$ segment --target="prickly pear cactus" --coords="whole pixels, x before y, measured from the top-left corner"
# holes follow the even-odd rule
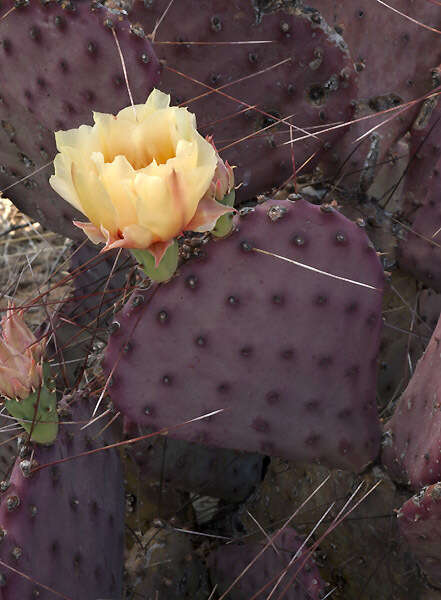
[[[122,584],[123,530],[124,501],[121,468],[118,455],[114,450],[102,452],[65,462],[56,462],[108,444],[111,440],[109,433],[94,439],[101,426],[96,424],[85,430],[80,429],[88,421],[90,414],[89,402],[76,395],[64,414],[66,422],[56,442],[48,447],[37,445],[29,450],[29,454],[17,458],[10,477],[3,483],[0,510],[1,540],[0,555],[0,585],[3,600],[31,597],[50,599],[56,591],[72,600],[103,597],[120,597]]]
[[[440,451],[441,428],[439,388],[440,382],[440,354],[439,349],[441,330],[441,321],[439,321],[423,357],[419,361],[410,383],[400,399],[393,416],[386,424],[383,444],[382,461],[394,479],[407,484],[417,490],[422,486],[437,482],[441,476]]]
[[[289,139],[303,138],[293,146],[296,164],[301,165],[317,153],[318,162],[325,168],[334,169],[342,157],[339,153],[337,141],[348,129],[342,128],[315,137],[308,134],[351,118],[352,102],[357,96],[356,76],[351,58],[343,39],[316,14],[300,6],[269,14],[259,11],[257,2],[233,0],[225,4],[203,1],[173,3],[155,33],[155,50],[164,65],[160,82],[161,89],[172,94],[173,103],[184,104],[197,114],[199,128],[205,134],[212,135],[224,158],[237,167],[234,178],[243,185],[237,192],[239,199],[247,200],[284,182],[292,175],[292,151]],[[147,3],[136,0],[128,18],[139,31],[150,34],[169,3],[165,0]]]
[[[47,181],[51,171],[50,164],[56,153],[54,135],[55,130],[77,127],[92,120],[92,111],[115,113],[129,103],[123,70],[113,34],[115,32],[124,55],[134,101],[142,104],[158,79],[159,65],[149,41],[141,38],[132,31],[128,22],[122,15],[117,16],[98,3],[93,11],[89,2],[63,3],[33,1],[15,3],[9,0],[2,3],[2,13],[13,9],[0,24],[0,76],[3,81],[0,106],[0,141],[0,189],[5,188],[28,176],[25,181],[7,190],[7,195],[25,213],[57,232],[81,239],[71,221],[80,214],[55,194]],[[33,175],[42,166],[42,172]]]
[[[357,72],[359,93],[355,106],[355,117],[369,116],[368,120],[355,124],[345,140],[346,144],[344,150],[348,159],[345,166],[346,184],[352,178],[358,179],[362,187],[363,181],[359,170],[367,167],[372,169],[372,179],[378,174],[377,163],[380,165],[390,147],[408,131],[416,122],[423,123],[429,119],[433,108],[433,101],[422,107],[420,103],[408,104],[428,94],[441,83],[437,69],[441,58],[437,42],[438,33],[428,28],[439,29],[441,22],[439,7],[433,2],[410,2],[406,0],[395,0],[391,2],[372,2],[368,0],[358,0],[352,3],[345,0],[309,0],[308,4],[319,10],[329,25],[341,35],[347,44]],[[383,123],[376,131],[376,142],[367,137],[359,142],[360,148],[355,148],[353,141],[370,129]],[[375,160],[369,164],[368,151]],[[377,44],[372,44],[373,39],[377,40]]]
[[[439,160],[434,169],[427,174],[426,183],[428,190],[426,197],[418,197],[419,207],[415,209],[415,205],[407,215],[409,224],[404,239],[400,241],[398,248],[398,260],[401,268],[411,273],[421,282],[437,291],[441,291],[441,274],[440,261],[441,253],[440,249],[441,215],[439,196],[441,188],[441,180],[440,171],[441,163]]]
[[[143,102],[154,85],[173,95],[172,103],[188,105],[202,134],[212,134],[222,158],[234,163],[240,212],[236,230],[224,240],[185,232],[179,240],[180,266],[170,282],[153,286],[123,253],[98,255],[96,248],[84,247],[72,256],[70,273],[62,273],[73,286],[42,334],[50,338],[48,356],[59,395],[72,396],[72,414],[60,413],[60,434],[52,446],[35,445],[12,464],[17,423],[3,422],[0,465],[5,481],[0,487],[0,599],[62,596],[70,600],[126,597],[214,599],[232,582],[234,569],[243,569],[262,546],[253,546],[263,531],[271,533],[314,493],[292,522],[299,533],[320,539],[315,566],[300,569],[286,597],[318,597],[319,591],[337,600],[438,600],[441,596],[439,543],[439,327],[425,349],[439,316],[441,282],[438,235],[441,224],[439,196],[439,106],[435,98],[405,106],[440,87],[438,33],[441,11],[436,1],[309,0],[312,7],[300,2],[249,0],[183,2],[127,0],[81,1],[3,1],[0,8],[0,189],[29,215],[57,231],[74,236],[73,212],[47,185],[55,150],[53,132],[91,122],[92,110],[115,113],[130,102],[117,42],[122,53],[134,102]],[[78,386],[95,401],[100,395],[103,415],[115,420],[116,439],[124,445],[125,476],[121,474],[117,456],[107,451],[43,467],[112,441],[92,438],[105,421],[80,431],[91,414],[89,404],[78,405]],[[300,543],[293,531],[294,543],[266,551],[264,565],[231,592],[248,599],[275,578]],[[328,526],[361,483],[360,492],[379,484],[332,532]],[[265,205],[261,195],[291,179],[291,188],[312,201],[285,201],[289,189],[279,189]],[[29,303],[34,311],[57,304],[45,286]],[[126,504],[126,562],[122,554],[123,477]],[[205,559],[211,553],[221,567],[207,579]],[[382,308],[383,268],[391,272],[386,300]],[[99,364],[109,335],[104,374]],[[17,285],[8,283],[0,295],[6,298]],[[386,421],[382,454],[379,458],[381,426]],[[164,434],[133,442],[151,430]],[[245,544],[223,544],[241,536]],[[376,389],[377,366],[382,374]]]
[[[271,534],[277,536],[271,545],[267,540],[261,544],[233,544],[223,545],[209,556],[209,561],[213,581],[218,584],[219,592],[225,592],[236,579],[246,570],[244,574],[232,588],[227,597],[233,600],[244,600],[252,597],[265,598],[275,586],[278,594],[283,593],[286,600],[319,600],[324,593],[325,585],[310,553],[308,547],[304,545],[302,540],[293,529],[288,528],[282,531]],[[267,543],[269,547],[250,567],[251,562],[258,556]],[[257,593],[264,587],[266,592]]]
[[[440,543],[441,533],[440,529],[441,509],[441,484],[438,483],[422,488],[420,492],[408,500],[400,509],[397,514],[400,531],[429,581],[431,585],[441,589],[441,560]]]
[[[335,466],[345,466],[359,470],[378,453],[380,429],[375,404],[375,374],[379,338],[383,272],[374,250],[361,230],[333,209],[316,207],[303,200],[295,202],[267,202],[242,218],[237,229],[228,239],[207,244],[199,258],[186,264],[175,279],[146,293],[137,292],[115,320],[115,328],[107,349],[105,367],[111,377],[109,389],[114,404],[130,421],[157,429],[168,428],[170,436],[212,445],[260,452],[308,461],[316,460]],[[366,287],[304,269],[286,261],[285,257],[362,284]],[[173,430],[178,423],[222,409],[224,413]],[[335,436],[327,435],[331,422]],[[311,331],[321,332],[311,339]]]

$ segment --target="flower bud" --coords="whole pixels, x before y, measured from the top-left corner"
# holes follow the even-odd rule
[[[5,315],[1,322],[2,328],[0,339],[0,393],[11,399],[23,400],[29,396],[31,392],[40,386],[43,378],[41,359],[44,351],[45,341],[38,341],[23,320],[23,311],[17,311],[11,303]]]
[[[233,168],[229,165],[228,161],[224,162],[219,155],[214,144],[212,137],[206,138],[212,145],[216,153],[217,163],[213,178],[209,189],[219,203],[234,189],[234,179]]]

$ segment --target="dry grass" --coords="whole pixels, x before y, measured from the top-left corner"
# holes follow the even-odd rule
[[[18,306],[26,306],[43,294],[44,301],[37,301],[29,310],[27,314],[27,322],[32,326],[37,326],[45,319],[47,314],[44,302],[51,311],[56,310],[58,303],[69,292],[69,287],[65,285],[52,289],[55,283],[61,280],[67,273],[67,264],[63,264],[69,256],[70,248],[70,241],[66,238],[46,230],[38,223],[31,220],[17,209],[8,198],[0,197],[0,310],[3,311],[11,300]]]

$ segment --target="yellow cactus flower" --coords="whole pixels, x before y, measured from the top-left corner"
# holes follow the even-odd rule
[[[197,132],[195,116],[183,107],[170,107],[170,96],[153,89],[145,104],[126,107],[116,115],[94,113],[94,126],[82,125],[77,129],[55,132],[58,153],[54,159],[55,174],[49,179],[52,188],[89,219],[88,223],[75,222],[94,243],[105,242],[105,250],[118,247],[149,250],[154,256],[157,265],[172,241],[185,230],[208,231],[213,228],[218,218],[232,209],[217,202],[220,188],[215,179],[219,170],[217,153],[213,145]]]

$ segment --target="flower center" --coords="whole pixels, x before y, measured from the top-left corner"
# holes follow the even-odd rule
[[[111,152],[104,153],[104,163],[112,163],[117,155],[123,155],[135,170],[140,170],[150,165],[155,158],[157,165],[166,164],[168,160],[175,157],[175,152],[171,148],[169,152],[159,152],[152,156],[150,152],[146,149],[139,149],[128,153],[126,149],[116,148]]]

